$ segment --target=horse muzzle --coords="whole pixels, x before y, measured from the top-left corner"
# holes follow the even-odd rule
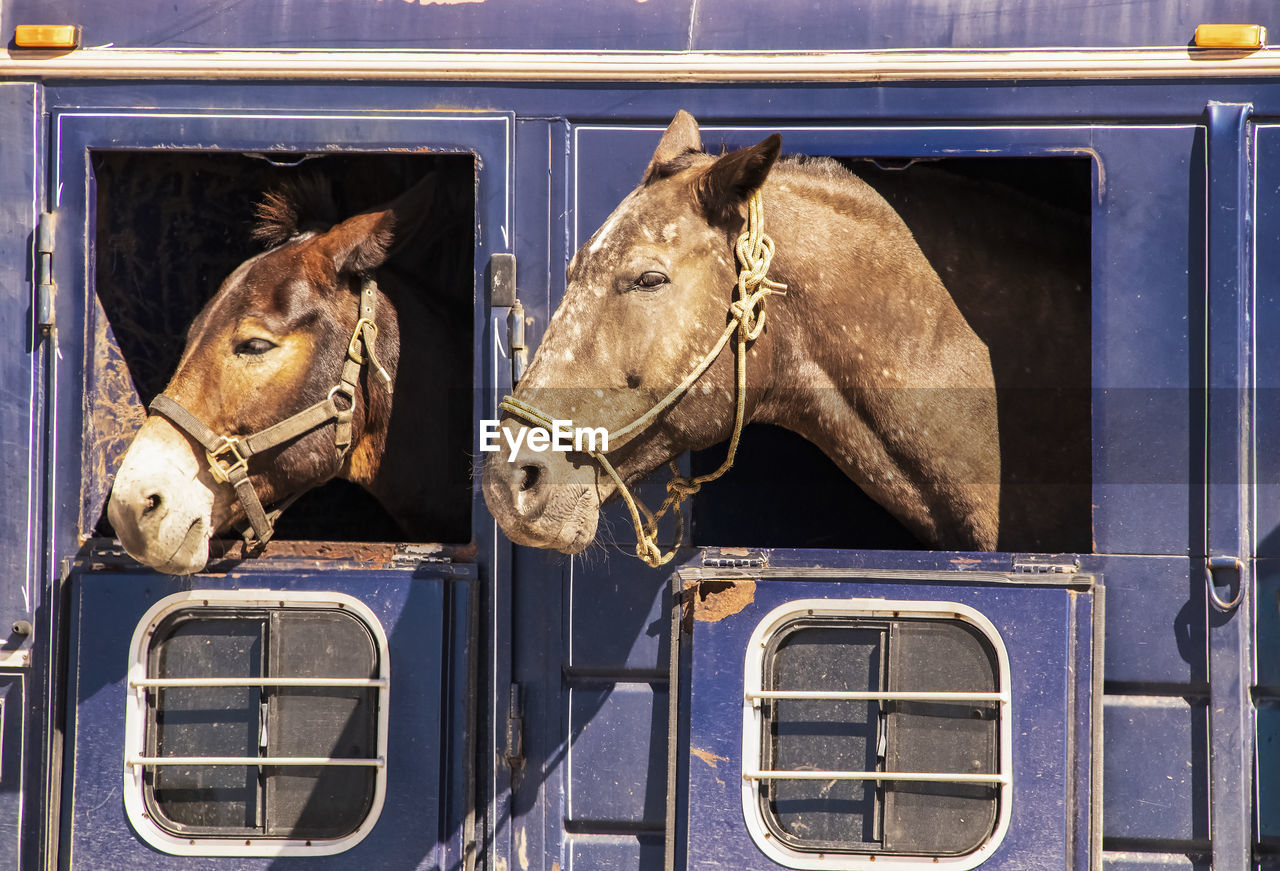
[[[184,575],[200,571],[207,564],[210,539],[213,533],[216,495],[201,479],[201,462],[190,442],[166,422],[152,418],[144,424],[125,455],[114,482],[108,507],[108,518],[127,553],[141,563],[164,573]]]
[[[569,555],[582,551],[595,537],[602,498],[598,490],[594,466],[574,464],[564,454],[553,452],[538,453],[522,449],[510,458],[504,451],[491,454],[484,464],[482,486],[486,504],[506,536],[516,544],[556,550]]]

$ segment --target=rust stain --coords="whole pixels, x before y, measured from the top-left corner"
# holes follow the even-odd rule
[[[950,560],[951,563],[955,565],[963,565],[978,564],[983,561],[979,559],[962,557],[957,557]]]
[[[313,561],[317,567],[325,566],[326,561],[337,560],[360,563],[369,568],[384,568],[392,566],[397,558],[412,560],[415,556],[446,559],[456,563],[474,562],[478,549],[475,543],[463,545],[435,544],[411,545],[406,548],[391,542],[354,542],[319,540],[289,540],[273,539],[258,557],[305,561]],[[246,554],[242,540],[227,538],[212,540],[210,568],[205,571],[232,568],[251,557]]]
[[[685,587],[685,624],[690,629],[689,617],[702,622],[716,622],[740,612],[754,601],[757,581],[750,579],[740,580],[717,580],[692,582]]]
[[[727,757],[721,756],[708,751],[697,748],[691,747],[689,752],[713,768],[718,768],[718,761],[728,761]]]
[[[273,541],[267,545],[266,553],[277,556],[285,556],[346,559],[362,561],[391,562],[395,555],[395,545],[387,543],[342,542],[322,541]]]

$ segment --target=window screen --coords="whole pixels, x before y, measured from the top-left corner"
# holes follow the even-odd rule
[[[986,620],[977,622],[953,604],[937,611],[911,602],[888,612],[881,600],[862,608],[826,601],[766,619],[751,646],[760,652],[748,657],[744,741],[744,802],[758,838],[791,858],[793,867],[840,867],[838,856],[922,857],[929,861],[970,856],[992,843],[1007,812],[1009,789],[1007,668],[1002,665],[1003,650]]]
[[[369,829],[383,792],[387,676],[385,643],[372,615],[360,616],[352,604],[278,600],[274,604],[207,600],[171,608],[135,644],[135,662],[131,668],[132,720],[126,730],[132,745],[126,780],[134,779],[144,823],[134,828],[158,830],[162,842],[187,846],[182,852],[200,853],[226,843],[277,852],[283,841],[304,848],[337,844]]]

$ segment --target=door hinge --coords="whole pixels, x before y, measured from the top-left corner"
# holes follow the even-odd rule
[[[1080,560],[1077,556],[1055,555],[1035,555],[1026,554],[1013,556],[1012,569],[1013,573],[1032,574],[1074,574],[1078,572],[1080,567]]]
[[[508,321],[508,341],[511,354],[512,374],[512,382],[513,388],[520,380],[527,365],[528,355],[528,348],[525,335],[526,320],[523,306],[518,297],[511,308]]]
[[[765,568],[767,564],[766,554],[762,551],[751,551],[735,549],[731,552],[727,549],[719,548],[709,548],[702,553],[702,566],[706,568],[729,569],[736,569]]]
[[[512,682],[509,689],[509,704],[506,721],[504,756],[505,761],[513,773],[519,772],[524,768],[525,761],[523,750],[523,727],[524,723],[520,684]]]
[[[49,334],[53,330],[55,322],[54,304],[56,293],[56,284],[53,277],[53,255],[55,247],[57,218],[56,213],[46,212],[41,215],[35,231],[36,245],[36,267],[35,296],[33,304],[37,329],[43,334]]]
[[[512,370],[512,386],[518,383],[527,364],[528,350],[525,335],[525,314],[523,306],[517,295],[516,276],[516,257],[510,253],[495,253],[490,259],[488,274],[489,300],[491,307],[509,307],[507,337]]]

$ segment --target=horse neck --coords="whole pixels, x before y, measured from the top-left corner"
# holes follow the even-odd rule
[[[378,352],[394,383],[394,394],[388,394],[371,371],[364,376],[368,412],[363,429],[340,475],[369,491],[412,538],[439,537],[457,521],[456,494],[464,500],[470,480],[464,458],[450,454],[448,423],[459,400],[470,398],[470,329],[433,301],[432,290],[413,280],[398,281],[380,271],[378,278],[383,292],[376,318],[379,327]]]
[[[378,496],[376,483],[383,474],[385,447],[392,411],[392,398],[367,361],[363,368],[360,387],[363,406],[363,426],[338,476],[364,487]],[[411,389],[409,385],[396,384],[401,362],[401,338],[402,306],[407,307],[408,302],[393,282],[381,280],[375,320],[377,327],[376,354],[396,387]],[[405,310],[403,319],[412,320],[412,312]]]
[[[985,358],[985,352],[901,219],[881,197],[855,177],[812,176],[799,168],[779,167],[764,190],[765,230],[776,243],[770,277],[788,284],[787,296],[770,300],[768,368],[763,399],[753,419],[784,425],[810,435],[832,417],[822,413],[832,389],[846,397],[864,388],[983,383],[982,370],[969,362],[971,351]]]

